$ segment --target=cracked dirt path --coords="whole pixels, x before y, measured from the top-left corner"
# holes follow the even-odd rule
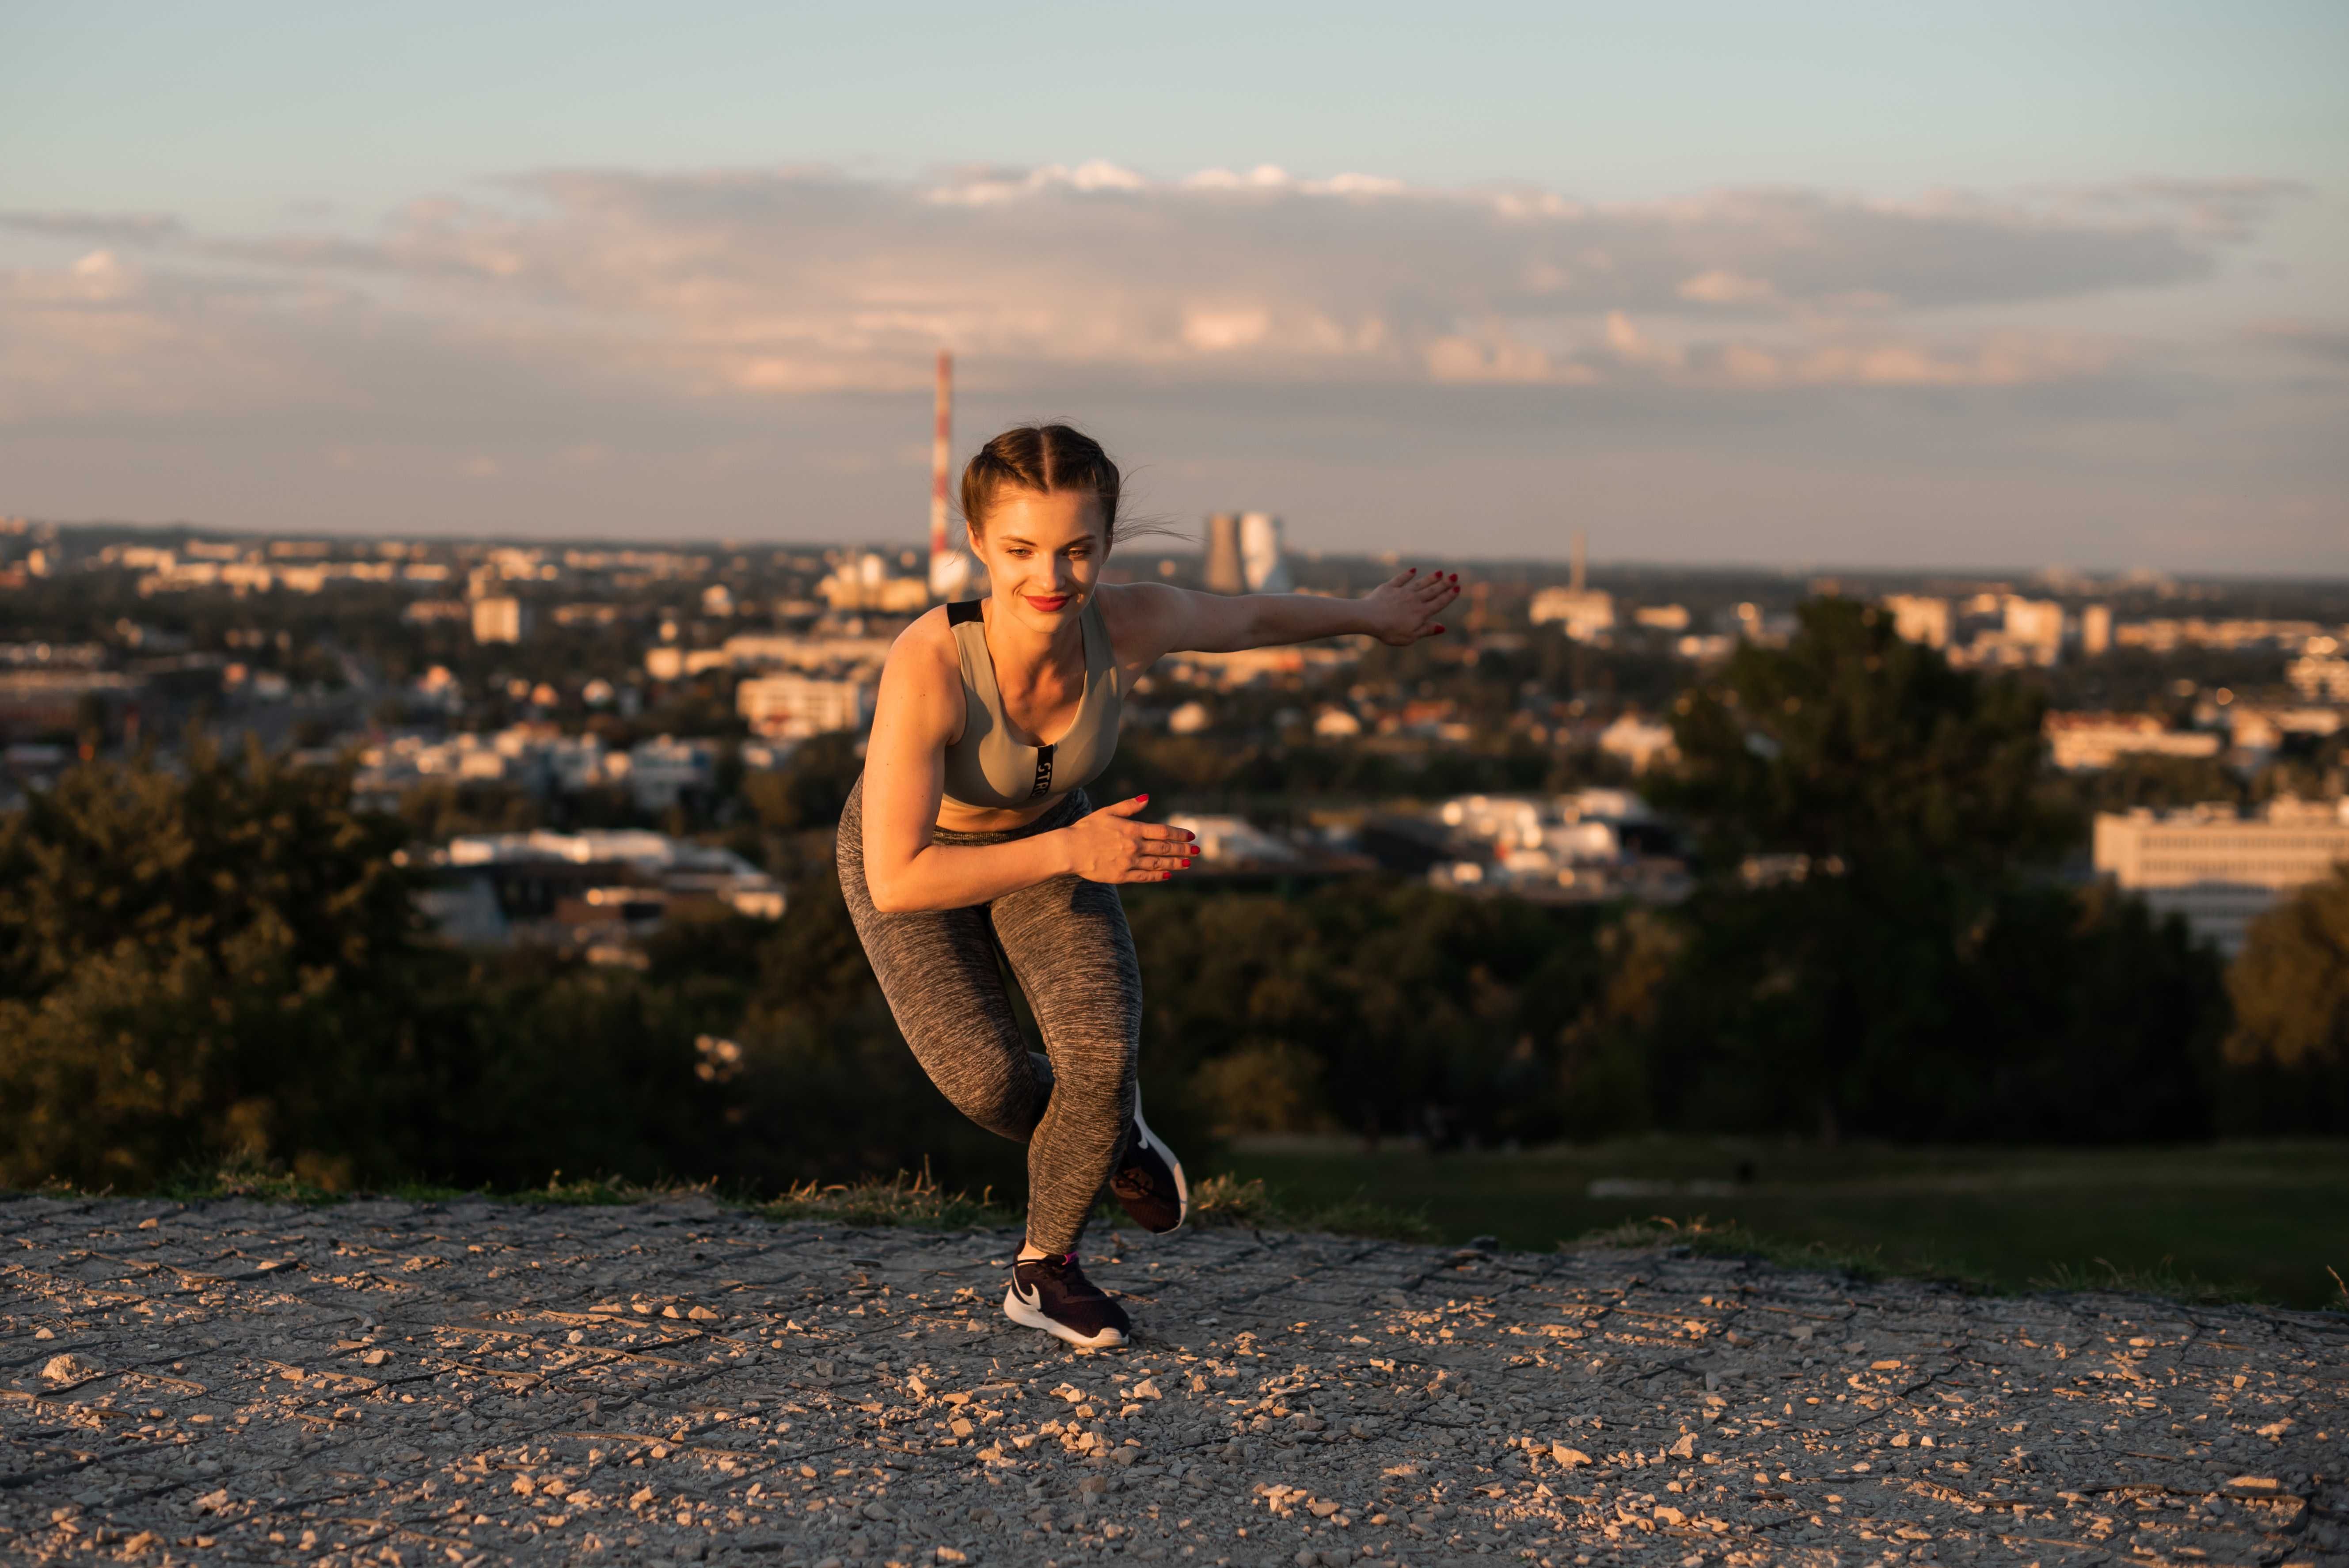
[[[1206,1565],[1460,1563],[1736,1564],[1924,1561],[2020,1563],[2349,1562],[2349,1318],[2092,1295],[1994,1300],[1904,1281],[1866,1284],[1745,1261],[1606,1250],[1495,1255],[1318,1236],[1212,1231],[1156,1239],[1097,1228],[1086,1266],[1127,1298],[1143,1337],[1126,1352],[1074,1354],[999,1315],[1010,1235],[778,1223],[698,1201],[593,1209],[361,1200],[325,1207],[16,1197],[0,1203],[0,1553],[23,1562],[620,1563],[674,1559],[785,1564],[1068,1563],[1112,1556]]]

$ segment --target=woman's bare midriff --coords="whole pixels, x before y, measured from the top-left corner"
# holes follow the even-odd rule
[[[1005,809],[976,807],[942,798],[936,823],[936,829],[955,832],[987,833],[1012,831],[1033,821],[1060,803],[1061,796],[1049,798],[1032,808]]]

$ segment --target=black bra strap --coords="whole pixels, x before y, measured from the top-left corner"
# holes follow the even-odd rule
[[[950,602],[947,606],[949,624],[957,624],[982,620],[983,600],[975,599],[970,601]]]

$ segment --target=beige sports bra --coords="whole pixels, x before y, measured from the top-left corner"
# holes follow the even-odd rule
[[[1087,668],[1084,689],[1074,721],[1058,742],[1041,747],[1024,746],[1014,739],[1006,725],[979,600],[948,603],[948,623],[957,644],[966,699],[966,718],[962,735],[945,750],[945,793],[948,799],[973,808],[1016,810],[1061,796],[1099,776],[1115,752],[1122,714],[1122,680],[1096,600],[1088,598],[1079,617]]]

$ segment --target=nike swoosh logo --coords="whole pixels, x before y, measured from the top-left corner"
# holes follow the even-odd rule
[[[1014,1294],[1024,1305],[1040,1309],[1040,1294],[1033,1287],[1022,1286],[1014,1281]]]

